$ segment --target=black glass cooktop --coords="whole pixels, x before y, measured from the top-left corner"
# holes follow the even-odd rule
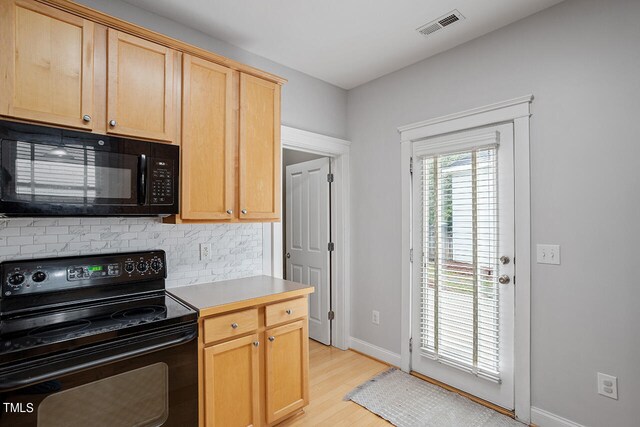
[[[146,333],[154,330],[189,322],[195,322],[198,313],[166,292],[162,291],[148,295],[75,305],[67,308],[19,315],[3,319],[0,323],[0,366],[8,362],[23,361],[37,356],[69,350],[130,335]]]

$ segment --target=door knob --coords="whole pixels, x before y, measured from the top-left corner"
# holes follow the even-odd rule
[[[509,264],[510,260],[511,259],[507,256],[501,256],[499,259],[500,263],[504,265]]]
[[[242,209],[241,212],[243,214],[247,214],[247,210],[246,209]]]
[[[117,121],[115,120],[111,120],[110,119],[109,124],[111,127],[115,127],[117,125]]]
[[[268,340],[271,342],[275,341],[275,337],[274,336],[270,336],[269,338],[268,336]]]
[[[91,120],[91,116],[89,115],[84,115],[83,117],[83,121],[87,122],[88,124]]]
[[[510,283],[510,277],[507,275],[501,275],[498,280],[500,284],[506,284]]]
[[[227,214],[231,215],[233,212],[233,210],[229,209],[225,212],[227,212]]]
[[[259,341],[254,341],[253,344],[256,348],[257,347],[259,346]]]
[[[291,256],[291,254],[289,253],[288,254],[287,252],[286,257],[288,260]]]

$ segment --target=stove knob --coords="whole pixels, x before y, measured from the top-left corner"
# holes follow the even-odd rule
[[[124,268],[127,273],[131,273],[134,271],[135,267],[134,263],[132,262],[126,262]]]
[[[158,272],[162,267],[162,262],[158,259],[154,259],[151,263],[151,268],[156,272]]]
[[[136,267],[139,272],[144,272],[148,269],[148,265],[147,262],[143,261],[139,261],[141,262],[138,262]]]
[[[9,284],[14,286],[18,286],[22,284],[24,282],[25,278],[26,277],[22,274],[20,273],[16,273],[9,276],[8,281]]]
[[[40,271],[36,271],[32,276],[32,280],[37,283],[42,282],[47,278],[47,276],[44,272]]]

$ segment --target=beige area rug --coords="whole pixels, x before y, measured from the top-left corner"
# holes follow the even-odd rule
[[[417,378],[397,369],[391,368],[359,386],[345,396],[345,400],[350,400],[399,427],[523,427],[523,424],[509,417],[474,402],[469,399]]]

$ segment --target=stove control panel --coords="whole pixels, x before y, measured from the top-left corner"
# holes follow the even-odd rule
[[[14,261],[7,261],[0,264],[1,291],[0,298],[5,298],[20,295],[50,292],[97,286],[111,285],[152,280],[162,280],[166,278],[166,256],[163,250],[154,251],[78,257],[71,257]]]

